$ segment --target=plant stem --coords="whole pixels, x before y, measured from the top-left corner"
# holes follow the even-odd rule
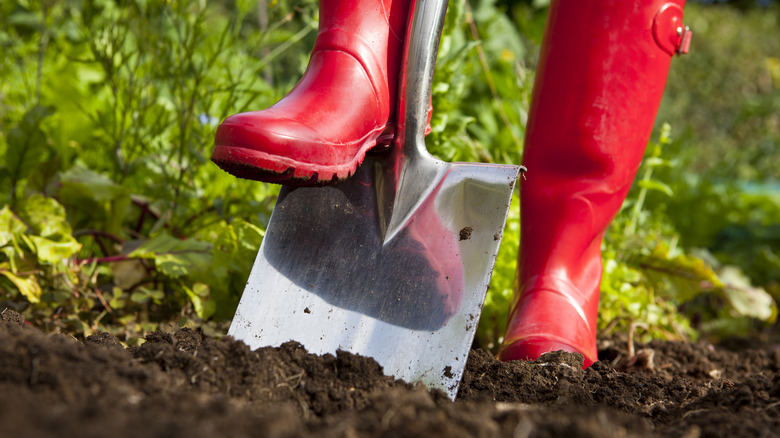
[[[625,235],[627,237],[635,234],[637,225],[639,221],[639,217],[645,200],[648,189],[645,187],[641,187],[637,200],[632,209],[632,213],[630,222],[626,228]],[[647,167],[641,180],[646,182],[651,180],[653,170],[652,166],[647,166]]]
[[[311,31],[316,29],[310,25],[304,28],[283,43],[276,47],[265,56],[259,60],[257,67],[258,70],[264,67],[272,61],[280,54],[287,51],[290,47],[298,42],[308,35]]]
[[[39,42],[38,47],[38,57],[36,83],[36,94],[35,105],[40,105],[40,100],[43,72],[43,68],[45,59],[45,54],[49,40],[49,34],[47,25],[48,15],[48,5],[46,0],[41,3],[41,8],[42,17]]]
[[[479,43],[476,47],[481,67],[486,78],[487,83],[493,97],[496,102],[497,108],[502,121],[509,132],[518,150],[522,150],[523,146],[521,141],[512,129],[513,124],[510,121],[504,109],[503,101],[499,94],[483,49],[476,24],[474,20],[470,2],[466,0],[465,5],[467,13],[466,17],[471,31],[472,37]]]

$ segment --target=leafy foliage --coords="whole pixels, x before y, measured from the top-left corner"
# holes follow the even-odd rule
[[[269,106],[291,88],[305,70],[318,23],[316,1],[165,2],[97,0],[0,0],[0,76],[0,191],[6,195],[0,203],[0,307],[13,307],[38,326],[84,334],[106,329],[132,344],[144,332],[169,323],[193,324],[206,330],[222,331],[233,314],[258,249],[278,190],[276,186],[238,180],[208,163],[215,127],[226,115]],[[697,34],[694,55],[675,63],[661,117],[689,131],[673,142],[667,128],[650,148],[636,186],[606,238],[601,327],[624,331],[632,322],[646,324],[648,336],[694,336],[697,332],[733,334],[757,327],[755,319],[772,321],[776,312],[770,296],[780,300],[780,264],[778,187],[760,178],[776,175],[771,165],[777,134],[773,124],[777,101],[773,38],[761,38],[761,51],[750,45],[759,39],[743,32],[771,29],[775,5],[762,15],[717,7],[689,6],[687,13]],[[547,1],[450,1],[434,82],[431,151],[446,160],[519,163],[537,55],[545,20]],[[519,205],[515,196],[478,334],[479,344],[495,349],[503,332],[513,287],[519,236]],[[717,56],[724,39],[713,45],[702,38],[711,28],[729,32],[727,50],[732,58],[744,55],[757,62],[734,63]],[[714,90],[749,90],[737,117],[728,106],[735,91],[718,94]],[[708,177],[735,175],[751,179],[731,184]],[[713,165],[712,157],[728,156],[729,163]],[[714,153],[695,153],[703,141]],[[725,73],[711,77],[713,64]],[[741,80],[730,68],[749,73]]]
[[[226,10],[196,2],[134,2],[124,5],[110,1],[1,1],[0,12],[4,22],[0,40],[7,55],[0,65],[2,74],[0,120],[2,124],[0,186],[8,194],[2,214],[2,303],[24,311],[33,323],[89,333],[98,329],[124,334],[126,339],[179,315],[201,322],[211,317],[223,321],[231,317],[263,233],[277,188],[238,180],[207,164],[217,122],[227,115],[271,102],[276,77],[258,78],[257,58],[275,72],[299,74],[305,64],[298,58],[272,48],[296,34],[299,40],[312,33],[316,20],[311,2],[294,14],[286,4],[268,10],[276,24],[258,32],[253,4],[239,3]]]
[[[777,308],[770,295],[763,289],[752,286],[749,279],[742,275],[737,267],[722,264],[706,250],[681,246],[679,233],[670,222],[666,207],[676,195],[677,186],[654,178],[658,170],[675,170],[681,162],[663,159],[664,152],[671,144],[670,127],[667,123],[661,129],[659,142],[651,144],[637,178],[637,184],[605,237],[603,252],[605,261],[600,313],[601,325],[614,329],[628,330],[631,323],[640,322],[647,326],[647,337],[679,338],[699,335],[694,325],[712,333],[714,327],[734,318],[752,318],[772,322],[776,319]],[[666,200],[649,202],[651,194]],[[736,334],[722,329],[719,334]],[[699,302],[707,304],[703,309]]]

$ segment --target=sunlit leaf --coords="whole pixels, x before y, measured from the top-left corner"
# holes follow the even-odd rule
[[[17,217],[13,213],[8,206],[4,206],[0,211],[0,246],[4,246],[13,240],[14,234],[22,233],[27,230],[27,226]]]
[[[208,252],[200,252],[188,251],[177,254],[165,253],[159,254],[154,257],[155,265],[159,271],[170,277],[177,278],[187,275],[199,268],[207,268],[212,259]]]
[[[642,180],[637,182],[638,186],[645,189],[657,191],[665,194],[670,197],[674,195],[674,193],[672,189],[669,185],[656,180]]]
[[[25,296],[30,303],[36,303],[40,302],[42,291],[40,284],[34,275],[20,276],[15,275],[10,269],[10,264],[4,263],[0,265],[0,275],[4,276],[14,284],[21,294]]]
[[[76,191],[89,197],[97,201],[109,201],[126,194],[127,190],[104,175],[96,172],[79,163],[60,175],[62,186],[61,190],[67,190]]]
[[[723,291],[729,302],[740,315],[752,317],[762,320],[769,320],[776,312],[774,300],[763,288],[757,288],[752,286],[749,279],[737,267],[725,267],[720,271],[720,276],[724,284]]]
[[[34,233],[43,237],[59,240],[63,236],[67,236],[71,234],[71,227],[67,221],[65,208],[54,199],[37,194],[26,199],[22,202],[19,214],[21,219],[32,228]]]
[[[239,219],[232,222],[231,225],[235,230],[238,244],[242,251],[239,255],[241,257],[250,257],[256,254],[262,242],[265,232],[258,227],[248,222]]]
[[[131,300],[139,304],[143,304],[149,301],[152,301],[159,304],[165,295],[164,292],[156,289],[151,289],[144,287],[138,287],[130,296]]]
[[[122,289],[118,287],[114,287],[112,291],[110,296],[108,297],[109,301],[109,306],[113,309],[117,310],[121,309],[125,306],[127,299],[127,295],[123,293]]]
[[[28,237],[34,243],[37,257],[40,262],[44,264],[51,264],[58,263],[73,256],[80,250],[82,245],[70,235],[61,236],[62,241],[55,241],[39,236],[32,235]]]
[[[127,256],[145,258],[154,260],[156,268],[164,274],[173,278],[181,277],[200,269],[207,270],[212,261],[211,244],[193,239],[181,240],[164,233],[145,242]]]
[[[185,291],[190,299],[198,317],[205,320],[212,316],[216,311],[216,303],[209,299],[210,291],[208,285],[201,283],[195,283],[192,288],[184,287]]]

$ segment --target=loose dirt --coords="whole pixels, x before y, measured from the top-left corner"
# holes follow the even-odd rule
[[[422,436],[427,437],[541,437],[564,436],[591,437],[780,437],[780,350],[771,344],[748,349],[700,344],[657,342],[641,346],[639,352],[629,359],[624,341],[603,339],[599,362],[583,371],[581,355],[551,352],[534,362],[499,362],[483,350],[472,351],[457,402],[450,402],[444,395],[388,378],[372,359],[339,352],[335,355],[313,356],[296,343],[253,351],[231,338],[216,340],[189,329],[150,333],[142,346],[126,349],[111,334],[92,335],[82,342],[68,335],[48,335],[25,324],[19,315],[5,310],[0,321],[0,436],[29,437],[304,437]]]

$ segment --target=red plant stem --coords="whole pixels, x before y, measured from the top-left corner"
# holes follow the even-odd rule
[[[145,205],[141,207],[142,209],[137,223],[135,229],[136,232],[140,233],[141,230],[147,213],[149,210],[147,205]]]
[[[150,208],[150,204],[148,202],[144,202],[137,199],[132,199],[133,204],[137,205],[141,210],[141,214],[139,218],[139,221],[136,226],[136,231],[139,233],[144,221],[147,214],[151,216],[154,220],[159,220],[160,216]]]

